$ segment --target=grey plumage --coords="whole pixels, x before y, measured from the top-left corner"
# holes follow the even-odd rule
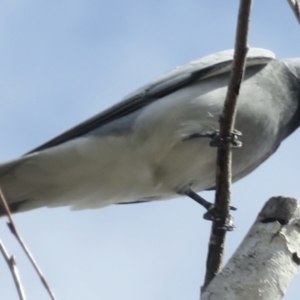
[[[202,137],[190,139],[187,137],[198,135],[218,128],[218,118],[224,101],[232,60],[233,51],[229,50],[211,55],[177,68],[131,94],[118,104],[31,151],[21,158],[0,165],[0,184],[14,212],[45,206],[53,207],[71,205],[74,209],[95,208],[111,204],[174,198],[190,187],[197,192],[214,187],[214,178],[216,149],[209,147],[209,138]],[[245,176],[257,167],[277,149],[281,142],[300,125],[300,59],[276,60],[271,52],[267,50],[253,48],[248,52],[245,77],[240,94],[236,124],[236,129],[242,131],[243,147],[233,153],[233,177],[235,181]]]

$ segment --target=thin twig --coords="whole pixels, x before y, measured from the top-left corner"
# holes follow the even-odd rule
[[[15,283],[16,287],[19,297],[20,300],[26,300],[26,298],[23,287],[22,286],[18,270],[16,264],[15,258],[13,256],[9,256],[9,255],[1,241],[0,242],[0,251],[5,259],[8,265],[12,275],[13,279]]]
[[[287,1],[289,4],[299,24],[300,24],[300,5],[298,1],[296,0],[287,0]]]
[[[216,168],[216,181],[215,210],[218,215],[219,219],[213,222],[209,244],[209,251],[206,266],[206,275],[203,290],[208,284],[221,269],[224,251],[225,237],[226,231],[223,229],[226,223],[230,202],[231,171],[232,165],[231,145],[228,143],[218,148]],[[219,120],[220,128],[220,138],[225,139],[230,136],[234,128],[237,100],[241,83],[243,78],[245,60],[248,49],[247,45],[248,27],[252,0],[241,0],[239,10],[235,44],[235,48],[232,72],[222,113]]]
[[[0,187],[0,199],[5,211],[8,218],[9,219],[8,226],[13,234],[16,238],[25,252],[31,263],[38,274],[51,299],[54,300],[56,299],[50,287],[45,278],[29,250],[27,247],[19,234],[13,221],[9,207]]]

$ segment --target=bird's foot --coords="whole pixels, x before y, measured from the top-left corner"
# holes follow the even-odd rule
[[[183,141],[189,140],[201,137],[206,137],[211,138],[210,145],[212,147],[221,147],[229,143],[231,144],[233,149],[235,148],[239,148],[242,146],[242,142],[238,140],[238,137],[243,135],[240,131],[234,129],[232,133],[226,138],[221,138],[219,132],[219,130],[211,131],[207,131],[203,133],[194,133],[183,139]]]
[[[214,221],[218,221],[221,219],[218,215],[218,213],[213,204],[212,204],[211,208],[203,215],[203,217],[205,220]],[[224,225],[223,226],[218,228],[219,229],[227,231],[233,231],[235,228],[235,226],[233,222],[234,219],[233,218],[229,212],[227,212],[226,220]],[[230,206],[229,210],[236,210],[236,208],[232,206]]]
[[[239,130],[234,129],[233,132],[231,132],[229,136],[225,138],[221,138],[219,132],[219,130],[217,130],[211,133],[211,139],[210,146],[213,147],[221,147],[229,143],[233,146],[231,146],[234,150],[235,148],[239,148],[242,146],[242,142],[238,140],[238,137],[243,135],[242,134]]]
[[[179,194],[183,194],[187,196],[195,201],[201,205],[207,210],[203,217],[206,220],[214,221],[218,221],[222,218],[219,216],[219,212],[215,209],[215,206],[211,203],[207,201],[202,197],[193,191],[193,190],[189,188],[181,192],[179,192]],[[225,225],[221,228],[218,228],[228,231],[233,231],[235,227],[233,223],[233,217],[228,213],[226,219]],[[232,210],[237,210],[237,208],[233,206],[230,206],[229,209]]]

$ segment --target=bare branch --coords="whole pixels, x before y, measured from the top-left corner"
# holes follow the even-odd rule
[[[3,206],[9,221],[7,224],[11,231],[18,241],[26,254],[30,261],[40,278],[49,295],[52,300],[56,299],[50,287],[45,278],[29,250],[25,244],[17,230],[12,218],[10,210],[6,200],[2,192],[1,187],[0,190],[0,200]]]
[[[16,262],[13,256],[9,256],[4,246],[0,240],[0,250],[8,265],[10,270],[18,292],[19,298],[21,300],[26,300],[26,299],[23,287],[22,286],[19,274],[16,264]]]
[[[296,0],[287,0],[287,1],[289,4],[299,24],[300,24],[300,5],[298,1]]]
[[[246,299],[277,300],[281,299],[291,282],[298,272],[298,266],[300,263],[300,221],[299,206],[296,199],[283,197],[272,197],[264,206],[258,216],[245,238],[221,272],[209,284],[201,296],[201,300],[237,300]]]
[[[231,145],[228,143],[218,148],[216,174],[216,183],[215,210],[218,216],[218,220],[214,221],[212,227],[209,245],[209,251],[207,260],[205,281],[203,289],[212,280],[214,276],[220,272],[222,264],[226,231],[223,229],[227,220],[230,203],[231,169],[232,160],[231,149]],[[222,113],[219,120],[220,126],[220,138],[224,140],[230,136],[233,131],[235,120],[237,99],[239,94],[240,87],[243,77],[245,60],[248,49],[247,45],[248,29],[250,12],[252,0],[241,0],[239,9],[235,45],[233,67],[225,101]]]

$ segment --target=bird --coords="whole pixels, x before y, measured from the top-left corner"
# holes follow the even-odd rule
[[[200,58],[166,73],[130,94],[117,104],[65,132],[16,159],[0,164],[0,185],[12,213],[22,212],[42,207],[54,207],[69,206],[74,210],[98,208],[113,204],[125,204],[170,199],[185,195],[199,202],[202,198],[197,193],[215,188],[215,170],[217,147],[211,147],[212,139],[219,127],[218,119],[222,111],[233,61],[234,50],[226,50]],[[249,174],[274,153],[284,139],[300,126],[300,58],[276,59],[274,53],[268,50],[259,48],[249,48],[245,64],[245,72],[239,96],[235,128],[242,133],[241,141],[244,146],[233,151],[232,178],[234,182]],[[6,213],[0,205],[0,216]]]

